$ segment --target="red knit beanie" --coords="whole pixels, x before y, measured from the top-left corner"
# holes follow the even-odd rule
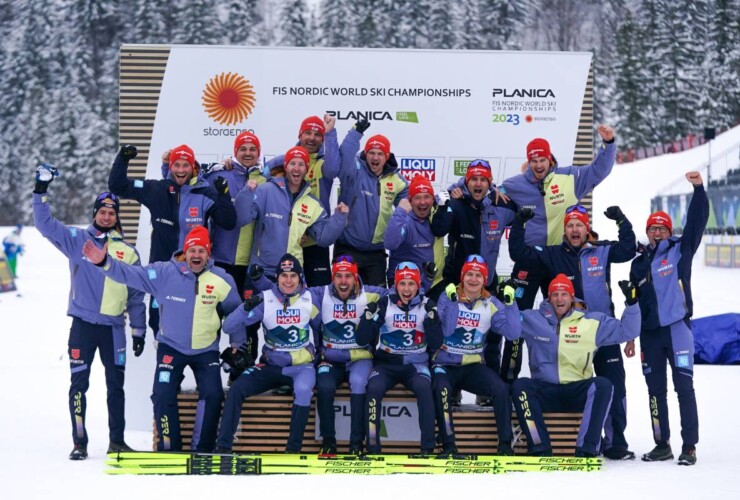
[[[325,133],[325,126],[323,121],[317,116],[310,116],[302,121],[299,131],[298,137],[300,138],[303,133],[309,130],[312,130],[318,132],[323,136]]]
[[[390,157],[390,153],[391,147],[389,140],[384,136],[379,134],[373,136],[368,139],[364,148],[365,155],[371,150],[374,149],[378,149],[382,151],[387,159]]]
[[[396,285],[402,280],[407,280],[409,279],[415,281],[418,287],[421,287],[421,274],[419,268],[415,264],[408,262],[401,262],[396,268],[394,275],[394,284]]]
[[[204,246],[210,256],[211,250],[211,244],[207,228],[203,226],[197,226],[189,232],[185,238],[183,246],[183,251],[186,251],[190,248],[196,246]]]
[[[259,152],[261,148],[260,142],[257,136],[251,132],[245,131],[236,137],[234,144],[234,155],[236,155],[240,147],[244,144],[251,143],[255,145]]]
[[[564,274],[560,273],[553,279],[549,285],[548,290],[548,298],[554,291],[564,291],[568,292],[571,296],[575,296],[575,291],[572,283],[570,279]]]
[[[589,221],[589,217],[587,213],[584,213],[577,210],[573,210],[565,215],[564,220],[564,227],[571,220],[579,220],[585,225],[587,230],[590,230]]]
[[[188,161],[191,165],[195,166],[196,162],[193,150],[188,146],[184,144],[175,148],[170,151],[169,162],[170,167],[175,161],[182,159]]]
[[[466,184],[473,176],[479,176],[483,177],[487,179],[489,183],[492,183],[492,173],[490,165],[487,161],[483,160],[473,160],[468,166],[466,170],[465,179]]]
[[[476,271],[480,272],[483,276],[484,282],[487,283],[489,270],[487,264],[484,260],[482,256],[478,255],[471,255],[468,259],[468,261],[463,264],[461,274],[461,281],[466,273],[470,271]]]
[[[673,230],[672,225],[672,219],[666,212],[662,211],[656,211],[649,216],[647,220],[646,227],[646,232],[649,227],[654,225],[661,226],[666,226],[672,235]]]
[[[529,142],[526,149],[527,159],[530,160],[537,158],[544,157],[552,160],[552,157],[549,142],[542,138],[536,138]]]
[[[413,177],[410,183],[408,191],[408,196],[409,200],[413,199],[415,195],[420,194],[429,194],[434,196],[434,190],[432,185],[430,181],[425,177],[421,175],[417,175]]]
[[[286,151],[284,159],[284,165],[286,165],[293,159],[302,159],[308,168],[310,161],[310,156],[307,150],[300,146],[296,146]]]

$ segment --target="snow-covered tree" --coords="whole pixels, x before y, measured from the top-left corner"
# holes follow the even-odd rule
[[[305,0],[285,0],[281,10],[280,23],[280,32],[279,45],[305,47],[309,46],[311,41],[311,33],[309,32],[307,20],[308,10]]]

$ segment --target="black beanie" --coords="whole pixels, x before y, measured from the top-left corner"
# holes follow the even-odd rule
[[[99,209],[103,207],[111,208],[115,211],[117,219],[119,218],[119,214],[120,202],[118,197],[110,192],[102,192],[96,199],[94,204],[93,213],[93,219],[94,219]]]
[[[275,275],[278,276],[284,272],[293,272],[297,273],[303,282],[303,270],[299,260],[291,254],[288,253],[282,256],[276,268]]]

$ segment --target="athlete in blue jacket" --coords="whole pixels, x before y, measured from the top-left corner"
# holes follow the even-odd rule
[[[275,279],[274,271],[277,267],[281,256],[287,253],[294,255],[300,262],[303,257],[302,246],[310,237],[320,245],[328,247],[337,239],[347,224],[348,207],[342,203],[338,204],[334,214],[329,218],[321,203],[310,193],[310,184],[305,181],[306,171],[311,159],[305,148],[296,145],[285,153],[287,161],[281,176],[272,176],[264,184],[257,186],[251,184],[237,196],[235,203],[237,208],[239,225],[255,222],[255,234],[250,263],[259,265],[271,279]]]
[[[316,377],[314,363],[316,338],[321,320],[319,309],[321,305],[305,287],[302,269],[299,260],[293,255],[285,254],[280,259],[274,271],[278,282],[272,288],[250,298],[227,318],[223,325],[226,333],[238,331],[251,324],[262,322],[265,343],[259,364],[248,368],[232,383],[225,405],[217,444],[219,452],[231,452],[234,438],[240,419],[242,404],[246,398],[279,386],[288,385],[293,388],[295,395],[286,452],[299,453],[302,446],[303,437],[308,420]]]
[[[310,159],[305,179],[309,184],[309,191],[321,204],[327,214],[331,213],[330,200],[331,191],[334,180],[339,174],[341,159],[335,126],[336,118],[325,113],[323,121],[317,116],[310,116],[303,120],[299,128],[298,145],[306,149],[310,155]],[[314,241],[310,239],[304,243],[302,260],[307,284],[312,287],[317,286],[327,285],[331,282],[329,247],[319,245]],[[279,168],[284,167],[285,159],[284,155],[278,155],[267,162],[265,166],[265,176]]]
[[[193,371],[199,391],[199,402],[193,434],[192,448],[201,452],[213,452],[223,394],[219,364],[219,343],[221,319],[239,306],[240,302],[233,279],[210,258],[210,243],[207,228],[197,226],[186,235],[183,250],[175,253],[169,262],[155,262],[141,268],[126,265],[108,257],[88,242],[83,248],[83,253],[104,274],[112,279],[151,294],[159,302],[161,310],[161,329],[158,342],[152,399],[158,434],[157,450],[162,451],[178,451],[182,449],[177,396],[185,367],[189,366]],[[244,329],[230,332],[232,347],[238,347],[246,342]]]
[[[628,262],[635,256],[636,240],[631,224],[617,206],[609,207],[604,214],[609,218],[616,221],[619,229],[619,241],[612,242],[591,243],[587,241],[590,229],[588,211],[580,205],[574,205],[566,210],[563,239],[561,245],[539,246],[526,246],[524,223],[533,215],[531,209],[524,208],[519,211],[511,228],[509,243],[509,250],[511,259],[527,268],[542,267],[547,275],[565,274],[572,280],[576,296],[584,301],[588,310],[614,317],[614,308],[611,298],[610,277],[611,263]],[[625,373],[619,344],[600,347],[594,356],[593,362],[596,375],[608,378],[614,387],[613,402],[604,428],[605,436],[603,442],[604,454],[607,458],[619,460],[635,458],[634,452],[629,451],[624,432],[627,424]]]
[[[367,391],[368,424],[367,431],[367,453],[376,454],[381,452],[380,434],[381,430],[382,401],[385,393],[400,382],[416,396],[419,415],[419,423],[421,434],[421,453],[430,454],[434,452],[435,446],[434,421],[434,405],[431,384],[427,334],[441,339],[441,333],[431,333],[435,329],[440,329],[436,308],[421,294],[421,273],[418,266],[410,262],[402,262],[396,267],[395,286],[391,293],[366,308],[356,333],[358,345],[376,347],[374,367],[369,376]]]
[[[692,466],[696,461],[696,445],[698,441],[698,415],[693,382],[694,341],[689,320],[693,314],[693,303],[690,283],[693,258],[700,244],[709,216],[709,202],[699,172],[692,171],[685,175],[695,191],[687,210],[686,223],[681,237],[672,236],[672,222],[669,215],[660,211],[649,215],[646,226],[649,245],[638,250],[640,254],[632,263],[630,278],[637,286],[642,314],[642,330],[640,336],[640,344],[643,370],[650,398],[650,408],[655,448],[641,457],[645,461],[671,460],[673,456],[669,442],[670,432],[666,395],[667,391],[666,361],[671,365],[674,387],[677,393],[681,419],[682,452],[677,463]]]
[[[552,446],[542,412],[555,411],[575,411],[584,412],[576,443],[576,456],[595,456],[599,454],[602,430],[610,407],[613,389],[608,379],[599,376],[593,377],[592,362],[594,351],[606,345],[617,344],[634,339],[639,335],[640,308],[637,302],[634,284],[627,281],[619,282],[620,287],[625,295],[627,305],[620,321],[603,313],[583,311],[579,308],[572,282],[562,273],[553,279],[548,288],[548,299],[542,302],[538,310],[521,310],[521,334],[527,345],[531,378],[519,378],[512,383],[511,394],[521,428],[527,436],[528,453],[534,455],[552,455]]]
[[[500,334],[513,339],[520,338],[519,312],[514,300],[514,289],[509,287],[510,294],[507,307],[484,288],[490,271],[481,255],[471,255],[463,266],[459,285],[449,284],[446,292],[440,295],[438,305],[443,337],[438,339],[434,338],[435,329],[428,336],[431,349],[438,347],[432,358],[433,386],[439,435],[443,446],[442,455],[457,454],[451,408],[452,404],[451,397],[456,389],[463,389],[471,393],[491,398],[494,409],[498,434],[498,455],[512,455],[511,401],[509,395],[509,387],[501,378],[498,373],[485,364],[484,354],[488,337],[495,332],[497,342]]]
[[[375,286],[384,286],[386,282],[386,256],[383,244],[385,231],[394,208],[400,201],[408,196],[407,181],[401,177],[396,159],[391,150],[390,141],[383,135],[372,136],[366,141],[363,151],[359,151],[362,134],[369,126],[368,121],[360,121],[348,133],[340,147],[341,157],[341,169],[339,174],[341,185],[339,201],[346,204],[350,211],[348,224],[334,248],[334,255],[349,254],[355,259],[363,283]]]
[[[85,423],[86,411],[86,393],[88,389],[92,363],[97,349],[105,370],[110,445],[107,451],[131,451],[124,441],[125,413],[124,379],[126,358],[126,344],[124,311],[127,311],[131,328],[134,354],[138,357],[143,352],[146,327],[144,293],[109,280],[83,261],[82,248],[86,241],[103,248],[106,244],[110,257],[140,267],[139,256],[134,247],[124,242],[118,228],[119,200],[112,193],[103,193],[96,198],[93,210],[93,223],[85,229],[64,225],[52,216],[48,203],[47,187],[54,177],[43,167],[39,167],[33,197],[34,223],[39,232],[69,259],[71,285],[67,315],[73,318],[68,343],[71,378],[69,394],[69,408],[72,424],[73,449],[69,456],[70,460],[83,460],[87,458],[88,436]]]
[[[228,190],[228,184],[223,180],[217,184],[218,192],[197,174],[199,170],[192,149],[185,145],[171,149],[169,160],[170,173],[169,178],[157,180],[147,179],[130,179],[127,174],[130,160],[136,158],[138,152],[134,146],[124,145],[116,157],[109,175],[108,184],[110,191],[122,198],[135,199],[150,210],[152,229],[149,262],[167,262],[178,249],[182,248],[186,234],[196,226],[207,226],[210,218],[216,224],[225,229],[234,229],[236,222],[236,216]],[[157,337],[159,328],[159,310],[156,301],[152,298],[149,309],[149,325]]]

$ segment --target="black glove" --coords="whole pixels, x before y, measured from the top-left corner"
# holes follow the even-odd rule
[[[121,146],[119,153],[124,160],[130,160],[136,158],[138,154],[138,150],[135,146],[128,144]]]
[[[373,319],[378,309],[378,303],[376,302],[372,302],[367,304],[364,314],[365,319],[369,320]]]
[[[616,221],[618,225],[626,218],[619,206],[609,206],[604,213],[604,214],[608,219]]]
[[[259,305],[263,300],[262,295],[258,294],[253,294],[248,298],[244,301],[243,306],[245,312],[249,312]]]
[[[43,194],[47,192],[48,186],[59,174],[58,169],[46,163],[42,163],[36,167],[34,194]]]
[[[424,306],[427,313],[427,317],[432,321],[438,321],[439,319],[436,301],[428,299]]]
[[[234,353],[231,347],[227,347],[221,354],[220,357],[223,362],[223,367],[226,372],[231,372],[234,378],[239,375],[245,370],[255,364],[254,360],[249,353],[247,346],[243,344]]]
[[[423,272],[425,277],[430,280],[434,280],[437,272],[437,267],[435,261],[428,261],[423,263]]]
[[[260,266],[256,264],[253,264],[248,267],[248,275],[251,281],[255,282],[261,278],[264,274],[264,269]]]
[[[516,286],[511,279],[507,279],[499,284],[496,296],[501,302],[507,305],[513,304],[515,298]]]
[[[515,221],[523,224],[534,217],[534,211],[530,208],[524,207],[519,209],[515,217]]]
[[[135,357],[139,357],[143,352],[145,345],[145,341],[144,337],[138,336],[132,336],[133,350]]]
[[[628,306],[636,303],[638,299],[637,296],[637,291],[635,285],[631,281],[627,280],[623,280],[618,282],[618,284],[622,291],[625,296],[626,302]]]
[[[227,180],[224,178],[219,176],[215,179],[214,184],[215,188],[219,194],[223,195],[228,193],[229,189]]]
[[[356,122],[354,126],[355,130],[360,133],[363,134],[370,126],[371,125],[369,121],[365,119],[361,119]]]

